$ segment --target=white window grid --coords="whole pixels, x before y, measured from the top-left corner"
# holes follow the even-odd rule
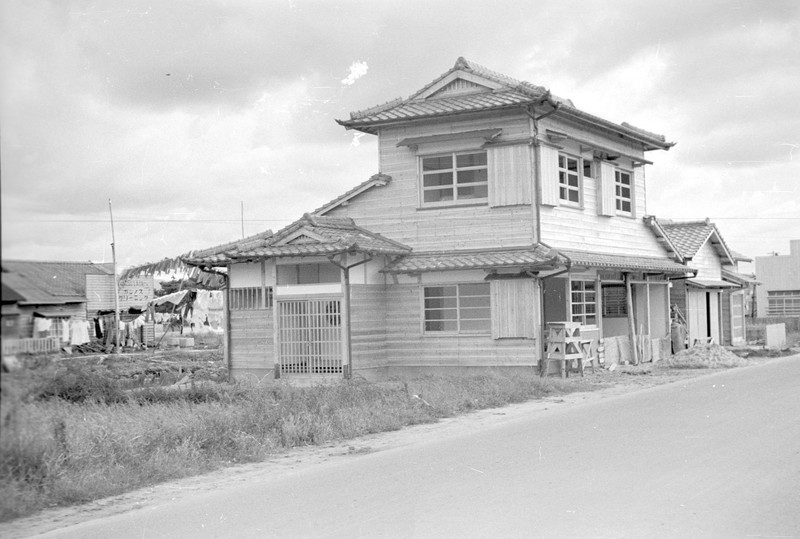
[[[462,283],[446,285],[428,286],[423,287],[423,314],[424,332],[429,333],[473,333],[488,334],[491,330],[491,312],[490,283]]]
[[[782,291],[768,291],[768,295],[767,316],[787,316],[800,315],[800,290],[786,290]]]
[[[633,188],[632,179],[632,173],[618,168],[615,172],[615,195],[616,209],[617,213],[628,215],[632,215],[633,211],[633,205],[632,192]]]
[[[596,286],[594,281],[574,280],[570,282],[570,292],[571,318],[573,322],[577,322],[586,326],[592,326],[597,324],[597,301]]]
[[[468,152],[454,152],[420,157],[421,181],[421,203],[425,206],[435,206],[485,202],[488,198],[488,164],[486,151],[470,151]],[[473,160],[478,164],[467,164]]]

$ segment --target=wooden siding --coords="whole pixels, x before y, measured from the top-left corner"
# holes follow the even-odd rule
[[[272,369],[276,360],[274,353],[273,320],[273,310],[255,310],[253,311],[230,311],[230,348],[231,366],[233,370],[250,369]]]
[[[99,310],[109,310],[115,308],[114,295],[114,277],[111,275],[85,275],[86,285],[86,299],[87,297],[86,309],[87,313],[95,313]]]
[[[382,129],[379,139],[380,172],[392,176],[392,181],[386,186],[372,189],[355,198],[346,206],[339,206],[327,215],[352,217],[361,226],[413,247],[416,251],[505,247],[529,245],[534,242],[535,219],[530,205],[490,207],[488,203],[440,208],[420,208],[417,153],[407,146],[397,147],[397,143],[406,138],[502,127],[502,140],[521,140],[530,138],[530,129],[527,117],[520,112],[509,114],[477,117],[470,120],[453,120],[449,122],[422,122],[418,125],[389,127]]]
[[[597,181],[591,178],[583,178],[584,208],[561,206],[552,207],[540,206],[540,212],[542,241],[556,248],[571,249],[619,254],[635,254],[639,256],[665,256],[666,252],[646,225],[641,219],[623,216],[606,217],[597,215]],[[644,185],[635,185],[634,192],[637,207],[644,207]]]
[[[721,265],[719,255],[709,242],[706,242],[687,265],[698,270],[698,272],[694,278],[698,280],[721,280]]]
[[[530,339],[494,339],[489,335],[474,336],[466,335],[440,335],[422,334],[422,313],[420,289],[418,285],[395,285],[387,288],[386,302],[387,308],[387,321],[386,340],[386,366],[411,367],[466,366],[532,366],[538,364],[538,342]]]
[[[385,366],[386,319],[386,287],[382,285],[352,285],[351,290],[351,337],[352,363],[354,371],[364,368]]]
[[[538,297],[538,282],[532,279],[506,279],[492,281],[491,291],[492,325],[492,335],[493,339],[508,338],[523,338],[534,339],[537,333],[539,304]]]
[[[495,147],[488,150],[489,186],[489,200],[490,206],[497,207],[501,206],[528,205],[532,204],[532,147],[527,144],[517,144],[513,145]]]

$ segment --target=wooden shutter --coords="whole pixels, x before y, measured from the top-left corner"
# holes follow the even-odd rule
[[[638,205],[637,200],[638,194],[640,190],[639,187],[642,186],[641,192],[644,193],[645,178],[643,166],[633,167],[632,175],[631,196],[631,216],[636,217],[638,213],[637,208]],[[642,206],[644,209],[644,199],[642,202]]]
[[[488,148],[489,205],[494,207],[499,206],[523,205],[532,203],[532,174],[530,146],[525,143]]]
[[[540,176],[541,204],[546,205],[555,206],[559,204],[558,154],[558,149],[540,143],[539,150],[539,155],[540,161],[539,166]]]
[[[538,319],[537,282],[533,279],[501,279],[492,281],[491,286],[492,335],[493,339],[508,338],[535,338]]]
[[[607,162],[600,162],[600,173],[597,182],[597,214],[604,216],[611,216],[615,215],[616,208],[615,191],[615,167]]]

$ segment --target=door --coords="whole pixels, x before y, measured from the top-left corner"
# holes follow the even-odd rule
[[[706,292],[707,314],[707,337],[711,339],[713,343],[720,344],[722,343],[721,334],[720,311],[720,294],[717,290],[712,292]]]
[[[343,374],[342,349],[342,322],[341,299],[297,299],[278,301],[279,335],[279,357],[282,374]]]
[[[703,342],[707,339],[708,335],[707,313],[706,296],[705,292],[694,289],[688,289],[686,298],[687,308],[686,317],[688,326],[689,342],[689,347],[694,346],[696,340]]]
[[[744,304],[745,298],[743,292],[735,292],[730,295],[731,323],[731,345],[737,345],[744,344],[745,340],[745,327]]]

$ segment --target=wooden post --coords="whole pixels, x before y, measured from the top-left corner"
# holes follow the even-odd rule
[[[632,352],[633,362],[634,365],[639,365],[639,360],[636,342],[636,334],[634,317],[633,304],[631,280],[631,277],[629,273],[625,273],[626,296],[628,316],[628,320],[629,338]]]

